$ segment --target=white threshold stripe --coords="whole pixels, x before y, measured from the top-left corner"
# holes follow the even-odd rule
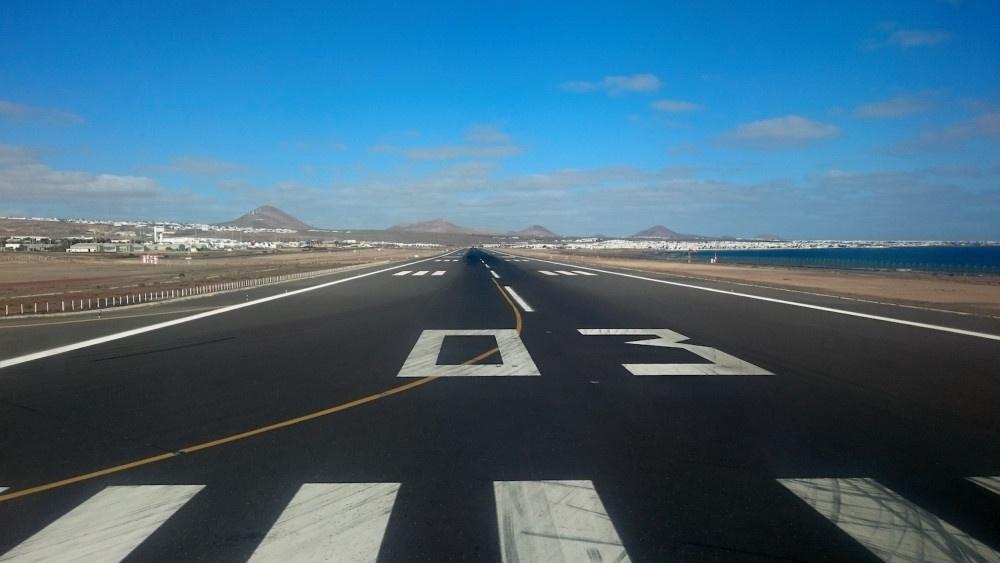
[[[400,483],[307,483],[301,487],[249,559],[256,562],[283,561],[311,562],[329,561],[376,562]]]
[[[567,276],[574,276],[578,274],[563,270],[556,270],[556,273]]]
[[[425,270],[423,271],[417,271],[412,274],[412,276],[423,276],[429,273],[430,272]]]
[[[435,276],[440,276],[444,275],[446,271],[435,271],[430,275]]]
[[[680,282],[671,281],[585,266],[569,264],[541,259],[534,260],[555,265],[577,268],[612,275],[667,285],[756,300],[855,317],[909,326],[986,339],[1000,341],[1000,335],[980,332],[944,326],[852,311],[745,293]]]
[[[872,479],[866,478],[821,478],[817,479],[778,479],[780,483],[820,514],[884,561],[1000,561],[1000,554],[926,510],[915,505],[894,491]]]
[[[503,286],[508,293],[518,304],[525,312],[534,312],[534,309],[529,306],[515,291],[514,289],[509,286]]]
[[[550,271],[543,270],[539,270],[539,272],[545,275],[550,276],[556,276],[559,275],[555,273]]]
[[[109,486],[0,557],[0,561],[120,561],[138,546],[203,487],[202,485],[145,485],[141,486]]]
[[[393,274],[393,276],[404,276],[411,273],[411,271],[409,270],[402,270],[404,271],[400,271]]]
[[[573,272],[580,275],[587,276],[597,276],[598,274],[593,273],[580,270],[574,270]]]
[[[0,360],[0,369],[97,345],[214,316],[249,307],[277,300],[380,274],[432,260],[432,257],[422,260],[398,265],[323,283],[245,302],[213,309],[196,314],[121,332],[82,341],[7,359]]]
[[[500,279],[501,276],[497,274],[497,272],[493,270],[490,270],[490,272],[493,278],[498,279]]]
[[[976,477],[969,477],[968,480],[995,494],[1000,495],[1000,476],[980,476]]]
[[[591,481],[508,481],[494,482],[494,489],[502,562],[507,563],[544,561],[561,562],[628,562],[630,559]]]

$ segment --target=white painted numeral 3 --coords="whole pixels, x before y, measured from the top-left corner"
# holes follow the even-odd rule
[[[693,375],[774,375],[768,371],[721,351],[711,347],[680,343],[689,338],[670,329],[579,329],[580,334],[593,336],[604,335],[641,335],[656,336],[657,338],[627,342],[631,344],[671,348],[677,348],[689,351],[711,362],[704,364],[622,364],[631,374],[640,376]]]

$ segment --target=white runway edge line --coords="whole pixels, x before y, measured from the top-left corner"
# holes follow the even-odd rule
[[[399,488],[400,483],[307,483],[302,486],[250,558],[249,562],[284,561],[342,561],[374,563],[377,559]]]
[[[1000,341],[1000,335],[980,332],[938,325],[863,313],[841,309],[786,300],[684,283],[659,279],[590,267],[570,264],[535,258],[536,261],[567,267],[583,269],[590,271],[679,287],[780,304],[885,322],[986,339]]]
[[[534,309],[527,304],[515,291],[514,289],[509,286],[504,286],[504,288],[507,292],[518,304],[525,312],[534,312]]]
[[[104,489],[60,518],[0,557],[1,561],[121,561],[191,498],[202,489],[203,485],[143,485],[139,486],[112,486]]]
[[[264,303],[293,296],[347,282],[372,276],[433,260],[435,256],[426,259],[381,269],[349,277],[245,302],[219,308],[188,316],[91,339],[7,359],[0,361],[0,369],[97,345],[185,323],[226,313]]]

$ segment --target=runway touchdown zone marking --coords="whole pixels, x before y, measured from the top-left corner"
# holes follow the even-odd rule
[[[123,559],[196,494],[202,489],[202,485],[145,485],[141,486],[114,486],[106,488],[0,557],[0,561],[119,561]]]
[[[981,561],[1000,561],[999,553],[929,512],[915,505],[894,491],[870,478],[822,478],[818,479],[779,479],[779,483],[793,493],[813,509],[884,561],[932,561],[936,562]]]
[[[250,562],[291,561],[331,561],[376,562],[400,485],[399,483],[307,483],[302,486],[250,558]]]
[[[598,274],[593,273],[580,270],[567,271],[565,270],[550,271],[546,270],[538,270],[541,274],[549,276],[590,276],[597,276]]]
[[[432,271],[428,270],[414,271],[405,270],[391,274],[394,276],[401,276],[420,277],[425,276],[429,274],[432,276],[441,276],[445,275],[446,271],[442,270]]]
[[[511,481],[493,482],[503,563],[525,561],[559,561],[626,562],[630,560],[620,539],[591,481]]]

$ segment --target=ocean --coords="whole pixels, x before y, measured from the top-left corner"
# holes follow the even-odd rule
[[[700,251],[693,254],[692,261],[705,264],[717,255],[719,263],[842,269],[936,272],[975,275],[1000,275],[1000,246],[927,246],[921,247],[859,248],[741,250]],[[659,252],[656,257],[663,259],[685,261],[689,258],[686,252]]]

